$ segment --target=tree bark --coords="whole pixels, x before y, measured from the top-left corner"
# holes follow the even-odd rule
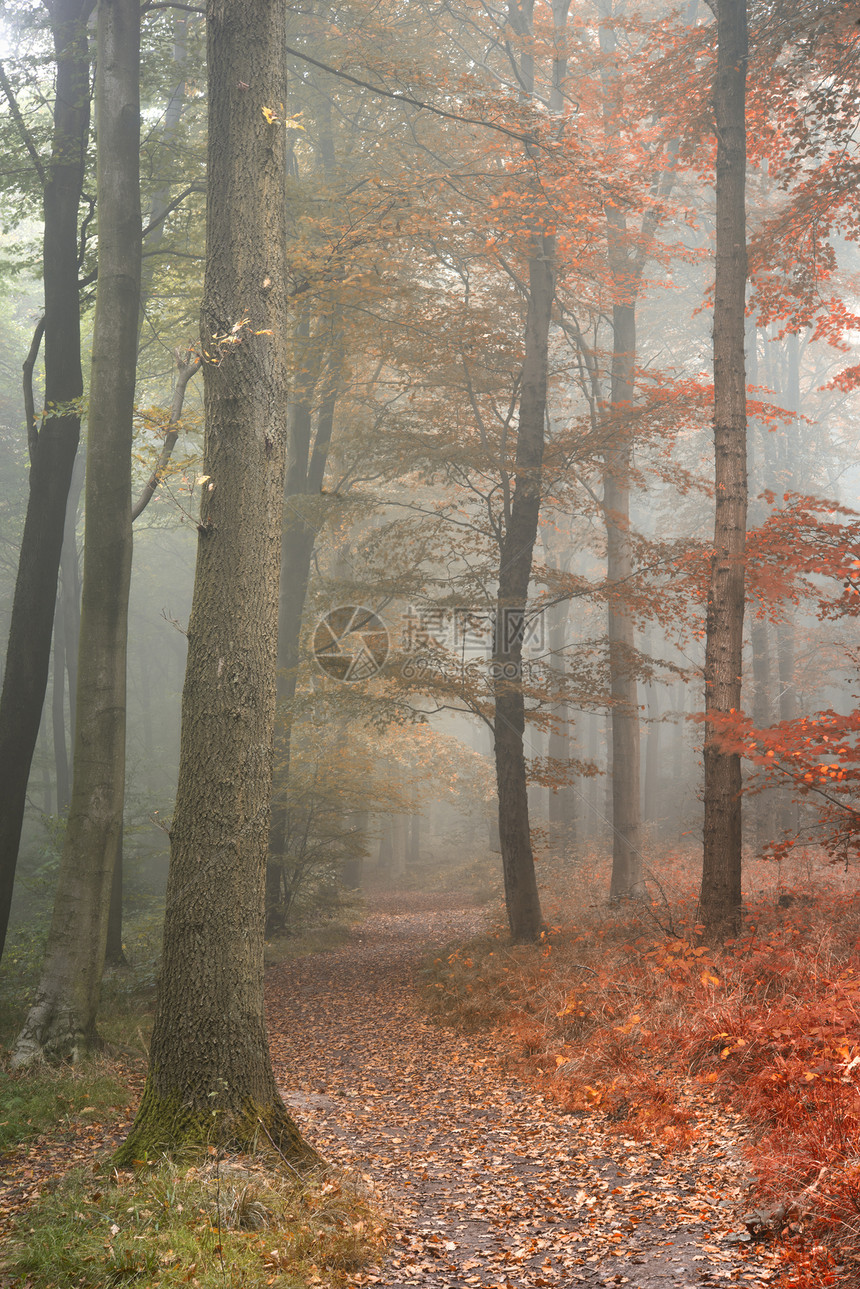
[[[717,12],[717,68],[713,94],[717,137],[716,188],[716,271],[713,350],[714,358],[715,530],[706,619],[704,768],[704,846],[700,914],[708,939],[717,941],[736,933],[741,923],[742,826],[741,821],[741,762],[739,754],[724,750],[716,720],[741,709],[741,687],[745,578],[745,544],[747,497],[746,454],[746,398],[744,326],[747,267],[745,217],[747,18],[746,0],[720,0]]]
[[[64,607],[61,596],[58,596],[55,611],[52,686],[52,728],[57,804],[57,815],[63,815],[67,811],[70,797],[70,777],[66,735],[65,699],[66,663],[64,619]]]
[[[179,783],[172,832],[163,955],[148,1077],[136,1121],[116,1160],[125,1164],[147,1152],[206,1141],[246,1148],[269,1138],[294,1165],[316,1161],[281,1101],[272,1072],[263,1011],[263,914],[275,712],[279,565],[287,406],[286,174],[283,124],[266,119],[286,101],[284,6],[265,0],[208,0],[207,22],[209,88],[207,258],[201,321],[206,427],[197,563],[183,698]]]
[[[95,1022],[105,949],[110,893],[122,816],[124,784],[127,611],[132,552],[130,483],[140,269],[139,147],[139,7],[135,0],[102,0],[99,7],[97,80],[98,132],[99,270],[93,343],[86,484],[86,516],[80,650],[72,795],[44,968],[36,999],[15,1046],[12,1063],[17,1067],[41,1058],[76,1060],[95,1040]]]
[[[66,505],[80,432],[80,401],[83,391],[80,349],[80,313],[78,287],[78,217],[89,128],[89,55],[86,25],[94,0],[57,0],[50,10],[56,61],[56,91],[53,115],[52,153],[44,177],[43,273],[45,293],[45,415],[37,434],[34,420],[29,435],[32,449],[28,502],[12,611],[0,707],[0,956],[5,942],[26,800],[27,783],[46,693]]]

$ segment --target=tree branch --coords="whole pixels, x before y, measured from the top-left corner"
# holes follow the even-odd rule
[[[154,11],[177,10],[200,15],[205,17],[205,9],[188,4],[182,3],[177,3],[166,2],[162,3],[146,3],[141,6],[141,16]]]
[[[160,484],[168,465],[179,434],[179,424],[187,385],[201,365],[201,355],[175,350],[178,374],[163,446],[155,468],[136,502],[132,505],[132,521],[136,520],[146,508]]]
[[[141,238],[144,239],[166,220],[167,216],[171,213],[192,193],[205,193],[205,187],[199,184],[191,184],[179,194],[170,202],[142,229]]]
[[[533,135],[525,134],[496,123],[450,112],[423,101],[408,93],[400,91],[391,91],[361,79],[316,59],[292,46],[284,46],[287,53],[337,78],[364,89],[374,94],[455,122],[475,125],[481,128],[492,130],[532,147],[539,147],[546,151],[551,150]]]
[[[23,365],[23,391],[26,421],[29,458],[32,465],[37,445],[38,435],[36,423],[33,389],[33,371],[45,329],[45,318],[43,315],[36,326],[29,350]]]
[[[20,134],[33,163],[43,189],[46,182],[45,169],[31,134],[27,127],[19,108],[14,92],[8,79],[2,62],[0,62],[0,86],[9,104],[11,113]]]

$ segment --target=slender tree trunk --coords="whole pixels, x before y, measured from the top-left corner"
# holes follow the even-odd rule
[[[332,436],[342,361],[341,345],[335,341],[314,436],[313,432],[312,398],[316,380],[316,372],[304,391],[304,397],[289,408],[289,440],[281,540],[281,572],[278,627],[277,706],[274,778],[266,894],[267,912],[279,902],[280,878],[284,863],[289,784],[292,714],[299,669],[301,628],[313,554],[321,522],[320,499]]]
[[[122,820],[124,785],[127,613],[132,551],[130,481],[140,263],[139,149],[139,7],[134,0],[100,0],[98,34],[98,128],[99,272],[93,345],[86,484],[86,517],[80,651],[73,788],[45,964],[36,999],[14,1048],[13,1063],[19,1067],[41,1057],[75,1059],[95,1041],[95,1022],[104,957],[112,877]]]
[[[630,534],[630,474],[633,440],[632,415],[635,392],[636,334],[636,304],[647,250],[656,226],[656,217],[649,213],[643,220],[637,246],[629,233],[626,214],[612,201],[606,205],[608,255],[613,287],[613,345],[611,383],[611,440],[605,455],[603,508],[607,534],[607,580],[610,586],[607,627],[611,699],[610,712],[612,755],[611,803],[613,860],[610,887],[611,902],[642,894],[640,737],[634,625],[625,601],[626,587],[634,571]],[[600,48],[605,56],[602,77],[604,89],[604,127],[609,144],[617,146],[624,109],[622,80],[616,61],[617,44],[611,0],[601,0]]]
[[[719,0],[717,23],[718,54],[713,96],[717,130],[716,197],[716,274],[714,320],[714,352],[715,532],[706,621],[704,764],[705,768],[704,847],[700,914],[708,938],[715,941],[736,933],[740,926],[742,847],[740,755],[723,749],[718,726],[711,717],[723,717],[741,709],[747,491],[746,466],[746,393],[744,339],[745,292],[747,272],[745,215],[747,15],[746,0]]]
[[[613,356],[611,400],[617,415],[613,431],[613,442],[607,452],[604,476],[604,510],[607,533],[607,579],[609,583],[608,630],[611,700],[613,861],[609,899],[615,901],[636,896],[642,893],[642,868],[640,803],[640,744],[634,625],[625,603],[623,588],[634,572],[630,535],[630,498],[629,477],[632,449],[628,420],[634,395],[634,372],[636,341],[635,308],[629,304],[615,304],[613,311]]]
[[[391,875],[393,860],[393,832],[390,816],[386,815],[381,818],[377,866],[379,871],[387,877]]]
[[[409,841],[407,859],[407,867],[414,870],[420,862],[421,856],[421,845],[422,815],[416,807],[409,817]]]
[[[44,193],[43,273],[45,292],[45,415],[37,434],[34,421],[29,428],[31,459],[28,502],[15,589],[0,704],[0,955],[5,941],[26,799],[27,783],[46,693],[65,513],[80,429],[79,401],[83,392],[80,346],[80,311],[78,289],[78,216],[89,127],[89,55],[86,25],[94,0],[56,0],[50,11],[56,61],[56,86],[51,157],[43,177]]]
[[[208,0],[207,15],[209,93],[207,255],[202,321],[206,426],[204,473],[209,477],[201,504],[195,589],[189,626],[178,793],[172,831],[163,956],[149,1072],[137,1119],[116,1160],[126,1163],[143,1153],[209,1140],[245,1148],[269,1138],[294,1165],[315,1161],[279,1097],[272,1070],[263,1011],[263,922],[275,710],[280,533],[283,502],[287,385],[286,159],[283,125],[266,117],[286,101],[285,6],[266,0]]]
[[[662,725],[659,698],[654,686],[649,684],[648,688],[647,707],[648,720],[645,757],[645,767],[643,779],[643,802],[642,809],[643,819],[647,822],[653,822],[661,818],[660,782],[661,750],[661,733]]]
[[[524,746],[525,714],[522,680],[522,654],[525,611],[540,509],[547,388],[548,341],[554,288],[555,240],[550,234],[536,234],[529,264],[529,297],[515,464],[516,485],[501,549],[493,660],[494,716],[494,742],[499,808],[499,827],[507,916],[514,941],[535,941],[539,936],[542,922],[529,826],[527,780]]]
[[[549,786],[547,797],[547,813],[549,840],[555,848],[569,852],[575,844],[576,818],[574,786],[568,781],[570,774],[571,718],[569,705],[562,688],[559,698],[552,703],[552,723],[548,736],[548,756],[553,777],[564,776],[565,781],[556,786]],[[562,679],[565,669],[565,646],[567,642],[568,605],[561,603],[548,610],[549,618],[548,639],[552,660],[552,668]]]

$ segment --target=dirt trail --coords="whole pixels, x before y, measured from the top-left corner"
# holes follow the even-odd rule
[[[417,969],[430,949],[467,938],[482,927],[480,910],[453,907],[442,898],[405,896],[379,903],[346,946],[271,969],[266,981],[274,1065],[287,1099],[311,1141],[331,1161],[361,1171],[381,1193],[382,1205],[396,1216],[397,1236],[387,1265],[354,1281],[394,1289],[421,1284],[425,1289],[495,1287],[631,1285],[632,1289],[688,1288],[729,1282],[763,1286],[776,1272],[764,1253],[737,1245],[743,1176],[733,1144],[711,1133],[682,1158],[663,1159],[649,1144],[603,1134],[593,1119],[564,1114],[545,1104],[538,1092],[504,1073],[491,1041],[428,1023],[419,1003]]]

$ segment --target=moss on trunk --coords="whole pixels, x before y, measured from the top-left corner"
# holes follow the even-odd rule
[[[305,1141],[287,1109],[279,1099],[261,1105],[248,1098],[237,1106],[218,1104],[224,1098],[212,1095],[212,1106],[201,1106],[175,1093],[163,1095],[156,1090],[155,1079],[150,1071],[134,1125],[129,1135],[112,1157],[115,1166],[124,1167],[168,1153],[174,1154],[210,1146],[250,1153],[275,1151],[292,1168],[303,1173],[325,1166],[323,1159]]]

